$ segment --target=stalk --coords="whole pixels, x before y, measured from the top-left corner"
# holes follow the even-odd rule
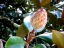
[[[29,33],[27,37],[26,48],[28,48],[30,43],[35,37],[35,30],[33,28],[32,32]]]

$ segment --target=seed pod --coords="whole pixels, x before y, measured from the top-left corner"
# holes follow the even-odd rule
[[[24,19],[24,23],[27,28],[29,31],[30,33],[33,29],[37,32],[41,32],[44,28],[47,22],[47,13],[45,9],[41,8],[39,9],[32,15],[28,16],[25,18]]]
[[[45,9],[41,8],[39,9],[38,9],[32,17],[31,19],[31,23],[34,29],[38,32],[40,31],[38,30],[43,30],[43,29],[45,26],[47,22],[47,11],[46,13]]]

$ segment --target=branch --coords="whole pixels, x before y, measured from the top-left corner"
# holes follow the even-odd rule
[[[8,23],[12,25],[13,27],[18,28],[21,26],[19,25],[16,23],[15,23],[9,19],[10,18],[0,16],[0,23],[1,21],[4,25]]]
[[[3,48],[3,43],[1,39],[0,40],[0,48]]]

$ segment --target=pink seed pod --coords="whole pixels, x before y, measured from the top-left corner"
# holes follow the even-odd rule
[[[47,21],[47,13],[45,9],[41,8],[37,10],[31,18],[31,21],[30,21],[35,31],[36,30],[38,32],[43,30],[46,25]]]
[[[30,16],[25,17],[23,21],[25,26],[26,26],[30,33],[31,32],[33,31],[31,30],[35,30],[35,32],[41,32],[44,28],[46,26],[47,20],[47,13],[45,9],[41,8],[37,10],[33,15],[28,15]]]

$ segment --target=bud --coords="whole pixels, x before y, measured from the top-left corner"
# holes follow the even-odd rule
[[[31,23],[35,31],[36,30],[38,32],[44,29],[45,26],[47,22],[47,11],[46,13],[45,9],[41,8],[39,9],[38,9],[32,17],[31,19]]]
[[[47,22],[47,13],[45,9],[41,8],[37,10],[32,16],[28,16],[24,19],[24,23],[26,27],[27,27],[30,32],[34,29],[36,32],[39,32],[43,30]]]

